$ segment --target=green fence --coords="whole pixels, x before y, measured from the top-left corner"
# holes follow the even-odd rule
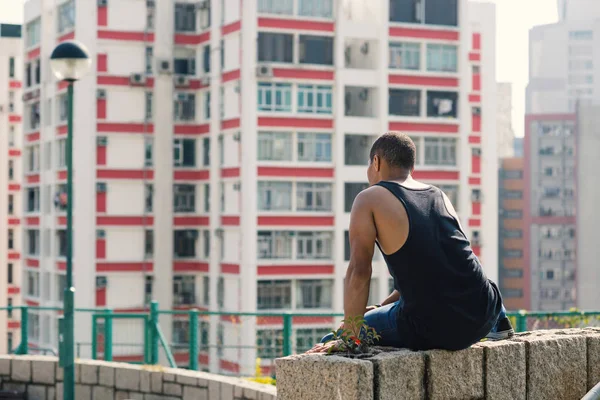
[[[76,357],[156,365],[161,363],[167,366],[208,370],[207,357],[211,355],[220,361],[216,372],[247,376],[251,371],[273,373],[273,358],[305,351],[318,341],[320,337],[335,328],[343,315],[328,313],[294,313],[288,312],[272,313],[213,312],[198,310],[159,310],[157,302],[152,302],[149,308],[142,312],[123,312],[107,309],[76,309],[78,321],[86,321],[90,324],[92,333],[88,340],[75,342]],[[48,343],[43,337],[56,327],[52,322],[62,309],[55,307],[32,307],[22,306],[0,308],[8,313],[11,320],[20,320],[21,342],[9,350],[17,354],[39,353],[57,355],[58,343]],[[600,312],[584,312],[572,310],[564,312],[528,312],[522,311],[509,313],[516,331],[593,326],[600,326]],[[40,332],[40,321],[44,318],[50,321],[44,332]],[[45,347],[33,346],[37,341],[44,343]],[[211,328],[211,324],[216,322],[216,327]]]

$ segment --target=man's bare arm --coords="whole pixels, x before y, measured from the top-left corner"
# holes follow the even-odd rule
[[[385,305],[394,303],[400,299],[400,293],[396,290],[395,290],[380,304],[383,306]]]
[[[351,253],[349,265],[346,274],[344,289],[344,313],[346,319],[359,316],[364,316],[369,294],[369,289],[372,270],[372,260],[377,232],[372,211],[372,192],[368,190],[360,193],[356,198],[353,205],[350,218],[349,237]]]

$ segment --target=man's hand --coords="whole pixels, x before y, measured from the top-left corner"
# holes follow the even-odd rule
[[[315,345],[312,349],[308,350],[305,354],[319,354],[333,352],[338,351],[340,346],[342,342],[341,340],[336,340],[325,343],[320,343]]]
[[[369,312],[370,311],[374,310],[378,308],[377,306],[371,305],[372,306],[367,306],[365,310],[365,314]]]

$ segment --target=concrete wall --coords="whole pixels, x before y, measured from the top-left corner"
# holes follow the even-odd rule
[[[143,367],[126,364],[97,361],[79,361],[76,366],[76,400],[102,400],[125,399],[156,400],[200,400],[204,399],[239,400],[276,400],[276,389],[271,385],[265,385],[239,379],[180,369],[166,369],[154,367]],[[56,357],[28,356],[11,356],[1,355],[0,360],[0,376],[3,390],[18,390],[26,393],[29,400],[60,400],[63,396],[63,371],[58,366]]]
[[[279,400],[312,399],[376,400],[427,399],[519,399],[540,400],[549,399],[560,400],[581,399],[600,379],[600,329],[596,328],[536,331],[518,334],[511,340],[478,343],[467,349],[454,352],[439,350],[416,352],[403,349],[386,349],[371,359],[352,359],[336,356],[312,355],[297,355],[277,360],[277,394]]]

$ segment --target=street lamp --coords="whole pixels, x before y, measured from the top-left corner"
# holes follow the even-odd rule
[[[68,82],[68,131],[66,145],[67,187],[66,268],[66,282],[64,294],[64,310],[63,317],[59,322],[59,361],[64,370],[63,400],[75,400],[75,368],[74,345],[74,294],[72,264],[72,214],[73,196],[72,189],[73,167],[72,157],[73,129],[73,88],[74,82],[81,78],[90,69],[91,61],[87,49],[82,44],[75,41],[69,41],[59,44],[53,51],[50,58],[51,67],[57,79]]]

